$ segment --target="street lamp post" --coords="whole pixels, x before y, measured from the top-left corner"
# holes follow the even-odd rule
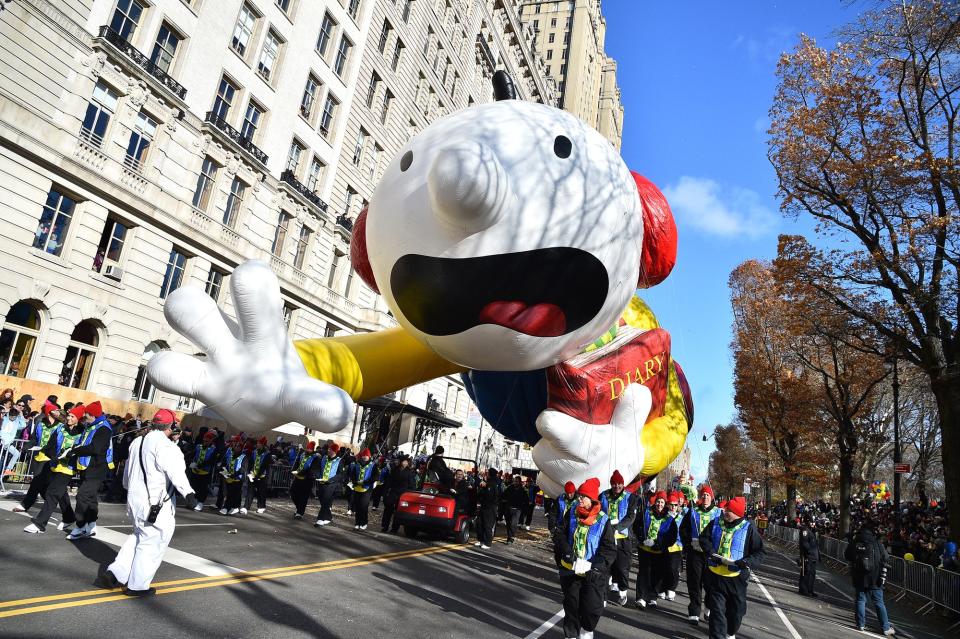
[[[897,472],[897,465],[901,463],[900,427],[899,410],[899,388],[898,367],[896,355],[894,355],[893,362],[893,379],[892,383],[893,399],[894,441],[894,490],[895,522],[898,539],[901,533],[901,475]]]

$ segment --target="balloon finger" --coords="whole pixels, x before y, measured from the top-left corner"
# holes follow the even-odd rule
[[[195,344],[205,353],[212,355],[220,349],[228,347],[234,343],[231,332],[214,300],[201,289],[193,287],[183,287],[170,294],[164,305],[164,316],[175,330]]]
[[[235,269],[231,277],[231,290],[243,341],[248,342],[256,342],[266,339],[272,339],[279,335],[286,337],[286,332],[283,326],[283,304],[278,280],[268,265],[261,261],[251,260],[240,265]]]
[[[178,395],[200,399],[202,393],[208,377],[208,364],[195,357],[186,354],[169,351],[162,351],[151,358],[147,365],[147,376],[151,383],[162,391]]]

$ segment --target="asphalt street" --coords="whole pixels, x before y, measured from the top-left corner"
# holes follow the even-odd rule
[[[21,531],[28,517],[10,512],[15,499],[0,498],[0,567],[0,637],[12,639],[109,636],[245,638],[327,637],[368,639],[389,633],[391,639],[413,638],[482,637],[560,638],[560,591],[544,531],[523,534],[518,544],[506,546],[501,536],[488,552],[442,540],[415,539],[381,534],[374,515],[369,531],[357,532],[339,504],[334,524],[318,530],[312,526],[313,503],[304,521],[294,521],[288,503],[276,500],[263,515],[223,517],[210,510],[200,513],[179,509],[171,550],[155,579],[158,595],[134,601],[116,592],[94,589],[91,580],[111,561],[130,528],[122,505],[103,504],[97,537],[70,543],[50,525],[46,534],[30,536]],[[790,558],[771,549],[768,560],[748,589],[748,612],[738,638],[864,637],[853,628],[852,605],[845,578],[824,572],[820,599],[801,598],[796,591],[796,568]],[[706,637],[706,624],[695,628],[686,622],[687,597],[682,586],[676,600],[650,612],[609,604],[595,637],[668,637],[695,639]],[[899,636],[925,639],[941,636],[926,619],[913,619],[908,608],[893,608]],[[544,528],[543,514],[538,511],[535,525]],[[876,621],[871,617],[872,630],[878,632]]]

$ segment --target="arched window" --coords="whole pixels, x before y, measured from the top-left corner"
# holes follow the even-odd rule
[[[81,389],[86,389],[93,369],[94,362],[100,339],[98,327],[92,320],[85,320],[76,325],[71,335],[59,380],[60,385]]]
[[[30,301],[19,301],[11,307],[6,316],[0,334],[0,374],[21,377],[26,377],[31,359],[38,339],[41,325],[41,318],[39,310]]]
[[[147,345],[143,353],[140,365],[137,372],[135,383],[132,395],[132,399],[139,401],[150,403],[153,401],[154,389],[147,376],[146,371],[148,362],[158,353],[169,348],[164,342],[158,341],[153,341]]]

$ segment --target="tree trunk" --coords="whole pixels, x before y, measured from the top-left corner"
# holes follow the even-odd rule
[[[796,503],[797,487],[794,478],[789,478],[786,483],[787,508],[788,522],[793,522],[796,518]]]
[[[841,453],[839,461],[839,472],[840,470],[839,485],[840,517],[839,526],[840,533],[843,539],[849,531],[850,521],[850,498],[852,481],[853,467],[854,460],[849,453]]]
[[[942,442],[941,451],[948,519],[951,532],[954,537],[960,532],[960,376],[945,376],[938,379],[931,379],[931,387],[937,401]]]

